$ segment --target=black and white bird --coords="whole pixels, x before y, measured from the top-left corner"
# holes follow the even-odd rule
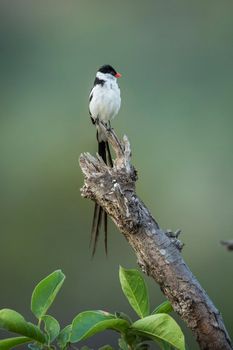
[[[113,67],[109,65],[104,65],[97,71],[94,83],[94,85],[90,93],[89,100],[89,111],[91,119],[97,130],[98,152],[106,164],[112,167],[113,165],[108,142],[106,136],[99,125],[99,121],[103,122],[110,128],[110,121],[116,116],[119,111],[121,104],[120,90],[116,79],[121,77],[121,74],[115,71]],[[95,205],[93,220],[92,224],[91,243],[93,242],[93,248],[92,255],[95,254],[97,242],[103,214],[104,214],[104,221],[105,251],[107,255],[107,214],[97,203]]]

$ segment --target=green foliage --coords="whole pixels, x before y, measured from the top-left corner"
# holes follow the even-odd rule
[[[13,310],[7,309],[0,310],[0,327],[11,332],[21,335],[20,337],[14,337],[0,340],[0,350],[8,350],[24,343],[29,343],[28,348],[32,350],[49,350],[56,349],[67,350],[71,344],[80,342],[91,337],[100,332],[107,330],[113,330],[119,333],[119,349],[124,350],[145,350],[149,349],[148,341],[156,341],[162,350],[185,350],[185,345],[183,333],[178,325],[172,317],[167,314],[174,310],[168,300],[157,307],[150,316],[148,291],[144,280],[137,270],[130,270],[120,267],[119,276],[122,289],[130,304],[140,318],[133,323],[128,315],[122,312],[117,312],[114,314],[105,311],[97,310],[85,311],[79,314],[73,319],[72,323],[61,330],[58,321],[52,316],[47,314],[47,311],[53,302],[65,279],[65,275],[59,270],[55,271],[38,283],[32,294],[31,303],[31,309],[33,313],[38,319],[38,324],[37,326],[25,320],[23,316]],[[105,345],[98,350],[115,350],[109,345]],[[87,346],[83,346],[80,350],[91,350]]]
[[[131,269],[131,270],[120,267],[119,273],[120,281],[122,289],[130,304],[137,314],[141,318],[145,317],[149,315],[149,300],[147,287],[144,280],[141,275],[137,270]]]
[[[173,311],[173,308],[170,302],[168,300],[166,301],[165,301],[157,307],[155,309],[152,313],[152,314],[163,313],[169,313]]]
[[[131,328],[155,340],[159,340],[165,341],[170,344],[176,348],[181,350],[185,350],[184,340],[184,336],[180,328],[173,318],[166,314],[159,314],[151,315],[140,320],[139,320],[132,324]]]
[[[10,309],[3,309],[1,310],[0,311],[0,327],[11,332],[13,332],[24,336],[35,340],[39,342],[43,343],[47,340],[46,339],[45,335],[42,333],[38,327],[26,321],[22,315],[15,311]]]
[[[72,330],[72,325],[67,325],[60,333],[58,336],[57,341],[57,343],[61,350],[65,349],[67,345],[70,341],[70,338]]]
[[[31,339],[27,337],[11,337],[13,338],[9,338],[1,340],[0,341],[0,349],[3,350],[8,350],[13,348],[24,343],[27,343],[31,341]]]
[[[116,316],[104,311],[87,311],[83,312],[76,316],[72,323],[72,331],[70,339],[70,342],[73,343],[86,339],[98,333],[107,329],[111,329],[120,332],[124,332],[129,328],[130,324],[125,320],[121,318],[117,318]]]
[[[41,318],[44,323],[44,329],[48,337],[48,344],[52,343],[57,337],[59,335],[60,331],[60,326],[57,320],[53,317],[49,315],[45,315],[41,317]]]
[[[32,294],[31,303],[31,310],[38,319],[39,319],[44,315],[45,315],[49,307],[50,307],[54,300],[64,281],[65,277],[65,275],[60,271],[62,270],[57,270],[52,273],[45,278],[41,281],[39,283],[35,288]]]

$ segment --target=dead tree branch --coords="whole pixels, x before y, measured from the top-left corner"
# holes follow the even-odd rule
[[[139,264],[142,270],[153,278],[160,286],[162,291],[172,304],[174,309],[186,323],[193,333],[201,349],[210,350],[232,350],[232,345],[221,315],[184,261],[180,253],[183,244],[177,239],[179,232],[174,233],[162,230],[145,205],[138,197],[135,192],[136,172],[130,161],[131,157],[130,144],[126,136],[120,141],[112,129],[107,129],[102,125],[114,150],[116,157],[113,168],[108,167],[99,156],[95,158],[88,153],[80,154],[80,164],[84,177],[84,185],[81,191],[83,197],[88,198],[98,203],[108,214],[125,237],[135,252]]]

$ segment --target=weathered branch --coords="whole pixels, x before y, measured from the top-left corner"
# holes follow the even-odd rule
[[[231,341],[223,322],[221,315],[182,258],[180,252],[182,245],[178,238],[179,231],[175,234],[169,231],[162,230],[142,201],[137,196],[135,190],[135,183],[137,179],[136,171],[130,162],[131,156],[130,145],[126,135],[121,143],[113,130],[106,129],[103,124],[106,133],[116,155],[113,168],[108,167],[97,154],[96,158],[87,153],[80,155],[80,165],[84,175],[84,185],[81,190],[82,196],[98,202],[109,215],[123,234],[135,252],[139,264],[143,271],[149,275],[160,285],[161,289],[172,304],[174,309],[186,323],[193,333],[201,349],[228,350],[232,349]]]

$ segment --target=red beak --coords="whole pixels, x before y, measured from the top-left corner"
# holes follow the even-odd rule
[[[120,78],[122,75],[120,73],[116,73],[115,76],[116,78]]]

